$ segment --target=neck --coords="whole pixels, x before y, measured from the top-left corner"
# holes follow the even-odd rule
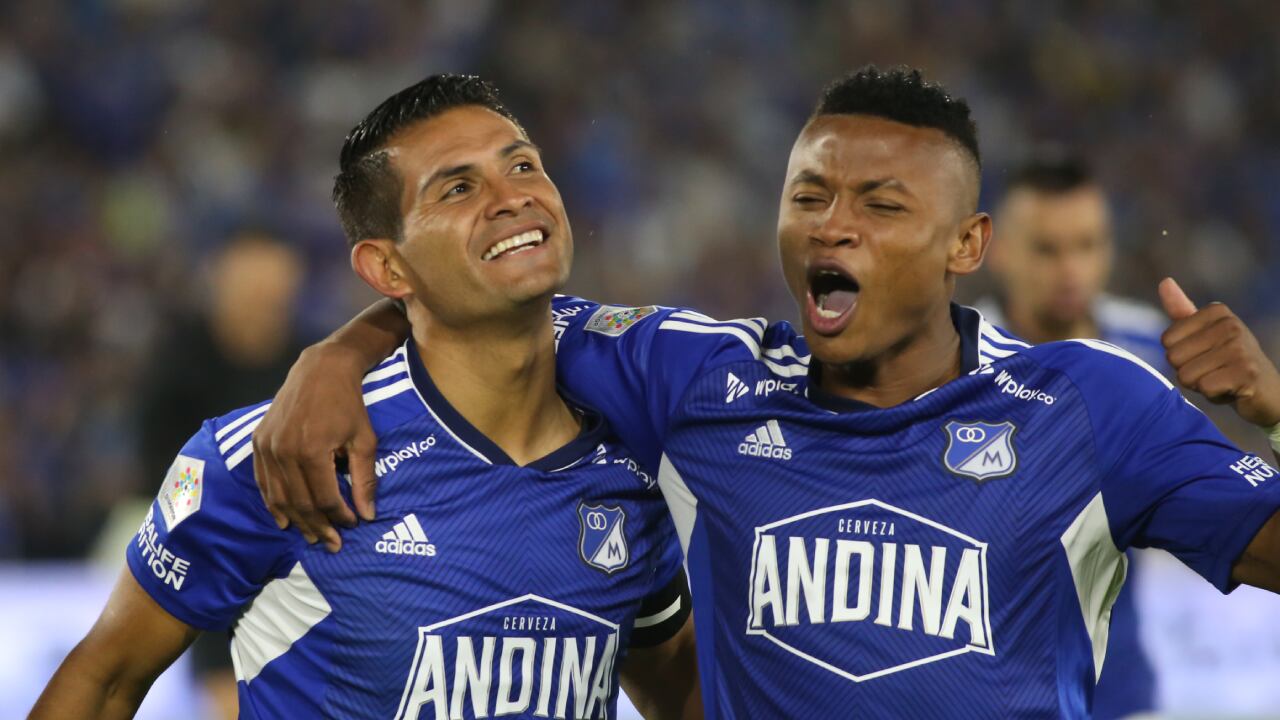
[[[462,326],[453,326],[436,318],[416,302],[408,307],[414,341],[425,368],[442,395],[458,413],[505,452],[517,465],[524,465],[546,455],[572,440],[580,430],[577,415],[562,401],[556,389],[554,341],[548,301],[530,310],[485,322],[470,322]]]
[[[844,364],[822,363],[821,390],[830,394],[884,408],[896,406],[959,377],[961,370],[961,347],[960,338],[951,318],[949,305],[945,305],[931,316],[922,329],[875,357]]]
[[[1009,303],[1004,310],[1009,330],[1030,343],[1037,344],[1086,337],[1097,337],[1098,331],[1091,314],[1085,314],[1071,321],[1059,322],[1037,315],[1028,306]]]

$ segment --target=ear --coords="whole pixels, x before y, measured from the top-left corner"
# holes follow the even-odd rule
[[[989,248],[992,234],[992,224],[990,216],[985,213],[974,213],[961,224],[959,234],[953,241],[949,250],[947,268],[948,272],[957,275],[971,274],[979,269]]]
[[[394,241],[385,239],[368,239],[358,242],[351,250],[351,263],[354,270],[367,284],[380,294],[390,298],[403,299],[413,294],[413,289],[408,280],[409,276],[403,260],[397,251]]]

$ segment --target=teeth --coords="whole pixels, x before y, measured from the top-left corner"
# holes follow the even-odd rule
[[[837,318],[842,314],[835,311],[825,309],[825,302],[827,298],[827,294],[823,294],[818,297],[816,302],[818,314],[822,317],[832,319]]]
[[[541,243],[544,238],[541,230],[535,229],[507,239],[497,243],[486,251],[482,257],[482,261],[488,261],[508,251],[525,246],[532,246]]]

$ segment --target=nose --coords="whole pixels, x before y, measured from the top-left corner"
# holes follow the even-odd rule
[[[809,233],[810,242],[829,247],[852,247],[861,244],[861,238],[852,213],[843,203],[838,200],[830,205]]]
[[[533,202],[532,196],[506,178],[495,179],[491,184],[492,191],[490,200],[486,208],[486,218],[495,219],[505,216],[519,214],[521,210],[531,206]]]

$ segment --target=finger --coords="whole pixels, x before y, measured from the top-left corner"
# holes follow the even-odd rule
[[[300,462],[299,466],[304,482],[310,491],[317,508],[330,526],[355,527],[356,517],[341,495],[339,483],[331,452],[322,458],[318,457],[304,457]]]
[[[310,543],[323,542],[332,552],[340,547],[341,541],[328,519],[321,510],[312,487],[308,483],[302,468],[298,463],[282,458],[280,463],[288,479],[289,502],[298,517],[298,525]]]
[[[1215,349],[1198,356],[1176,368],[1178,382],[1187,388],[1208,396],[1210,395],[1203,383],[1204,378],[1210,374],[1228,367],[1232,358],[1229,354],[1219,349]]]
[[[253,453],[254,475],[264,504],[272,516],[278,527],[282,530],[287,529],[289,522],[288,517],[273,508],[271,486],[271,477],[267,470],[262,451],[255,436],[254,440],[255,448]]]
[[[375,499],[378,482],[374,467],[376,452],[376,442],[371,427],[367,427],[367,433],[360,433],[357,439],[352,441],[347,448],[347,457],[352,486],[352,494],[356,509],[364,520],[371,521],[376,518]]]
[[[290,473],[287,461],[280,459],[278,453],[264,458],[269,467],[274,467],[272,492],[277,509],[286,515],[292,525],[301,533],[308,543],[313,544],[319,540],[312,528],[307,515],[313,508],[309,494],[301,480]]]
[[[1240,392],[1244,385],[1242,375],[1233,368],[1225,367],[1213,371],[1203,376],[1199,382],[1202,394],[1214,404],[1223,404],[1234,401],[1240,398]]]
[[[1170,347],[1216,323],[1226,319],[1236,319],[1234,313],[1225,305],[1221,303],[1211,303],[1196,311],[1193,315],[1172,321],[1169,326],[1161,335],[1161,342],[1166,348]]]
[[[1166,277],[1159,283],[1158,292],[1162,305],[1167,315],[1173,320],[1177,320],[1189,317],[1197,311],[1195,305],[1172,277]]]
[[[1198,356],[1224,346],[1239,336],[1231,318],[1224,317],[1166,346],[1166,356],[1171,366],[1177,369]]]

